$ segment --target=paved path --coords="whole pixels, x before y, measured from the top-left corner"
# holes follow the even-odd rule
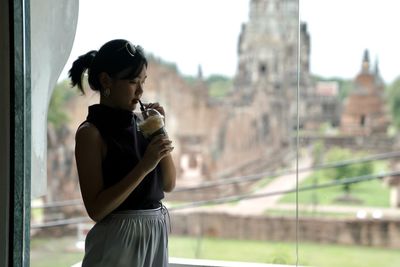
[[[225,208],[227,208],[227,212],[231,213],[235,213],[245,215],[260,215],[269,208],[274,207],[279,200],[285,195],[283,194],[279,194],[260,198],[248,199],[240,201],[235,205],[224,205]],[[277,192],[296,188],[296,173],[292,173],[285,175],[281,176],[274,179],[268,184],[266,186],[255,191],[254,194],[261,194],[273,192]],[[311,166],[311,157],[305,157],[299,161],[299,168],[306,168]],[[298,179],[299,183],[305,179],[310,173],[310,171],[303,172],[298,172]],[[291,167],[291,169],[296,169],[296,164],[295,162]]]
[[[225,204],[208,207],[201,207],[185,209],[179,212],[203,211],[214,212],[222,212],[231,214],[246,215],[262,215],[266,209],[274,207],[279,200],[285,194],[278,194],[271,196],[242,200],[235,204]],[[276,192],[293,189],[296,188],[296,173],[294,172],[275,178],[265,186],[253,192],[255,194],[260,194]],[[306,156],[299,160],[299,169],[306,168],[311,166],[311,158]],[[311,172],[309,171],[305,171],[303,172],[299,172],[298,177],[299,183],[305,179]],[[296,167],[296,162],[294,162],[290,169],[295,171]]]
[[[248,215],[262,215],[268,209],[292,211],[295,212],[296,208],[296,204],[281,204],[277,202],[285,195],[283,194],[269,196],[258,198],[242,200],[235,204],[230,204],[230,203],[212,206],[199,207],[180,210],[176,212],[184,212],[182,213],[197,211],[220,212],[245,216]],[[352,213],[356,216],[370,218],[375,217],[400,218],[400,209],[392,208],[366,207],[357,206],[323,205],[318,205],[315,211],[333,213]],[[296,173],[291,173],[273,179],[270,183],[254,192],[254,194],[260,194],[269,193],[296,188]],[[311,167],[312,162],[310,156],[304,155],[299,161],[299,169]],[[298,181],[301,182],[310,175],[311,171],[298,172]],[[313,205],[303,205],[299,204],[299,211],[313,211]],[[295,169],[296,167],[296,162],[290,168]]]

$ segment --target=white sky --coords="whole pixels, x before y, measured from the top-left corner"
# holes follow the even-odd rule
[[[372,65],[378,57],[380,71],[384,80],[390,82],[400,75],[400,37],[399,33],[400,21],[400,0],[300,0],[300,14],[302,20],[307,22],[309,31],[311,35],[311,72],[327,76],[336,76],[348,78],[353,78],[360,70],[364,50],[369,49]]]
[[[237,45],[242,23],[248,21],[249,0],[103,0],[81,0],[77,32],[70,58],[60,78],[64,78],[74,59],[92,49],[97,49],[106,41],[116,38],[124,38],[142,46],[146,51],[169,62],[176,63],[181,73],[193,75],[197,73],[198,65],[202,66],[204,75],[219,74],[231,76],[235,74],[237,63]],[[301,20],[307,22],[311,38],[311,71],[322,76],[352,78],[359,72],[364,49],[369,49],[372,63],[378,56],[381,73],[386,82],[390,82],[400,74],[400,67],[396,66],[400,59],[400,38],[398,33],[400,24],[400,1],[396,0],[300,0]]]

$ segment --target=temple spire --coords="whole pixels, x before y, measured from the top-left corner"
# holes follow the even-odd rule
[[[383,89],[382,85],[384,84],[384,82],[380,74],[379,65],[378,57],[375,61],[374,72],[375,81],[376,85],[382,87]]]
[[[374,73],[376,76],[380,76],[379,63],[378,57],[375,61],[374,72]]]
[[[198,71],[197,76],[198,80],[203,80],[203,74],[202,67],[199,63],[198,67]]]
[[[362,66],[361,72],[364,73],[369,73],[370,67],[369,53],[368,49],[365,49],[363,57]]]

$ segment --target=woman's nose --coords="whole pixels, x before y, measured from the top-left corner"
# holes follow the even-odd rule
[[[143,84],[139,84],[138,89],[137,87],[136,94],[138,95],[143,93],[143,87],[144,85]]]

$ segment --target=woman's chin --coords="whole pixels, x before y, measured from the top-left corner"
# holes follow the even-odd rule
[[[136,109],[137,105],[137,103],[135,103],[131,102],[129,106],[128,105],[128,109],[131,111],[134,111]]]

